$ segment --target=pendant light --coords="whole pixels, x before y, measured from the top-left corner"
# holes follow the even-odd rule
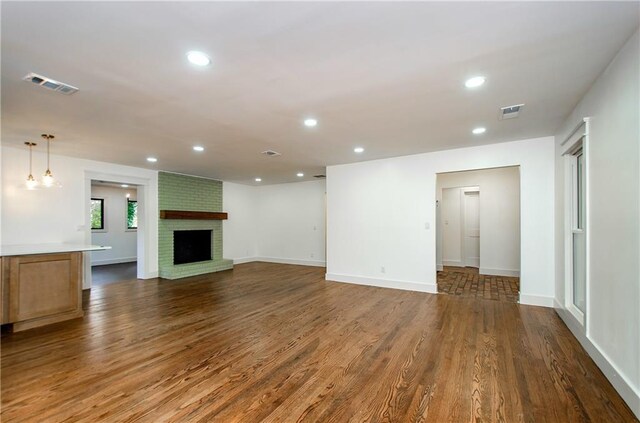
[[[27,178],[26,183],[27,189],[31,190],[35,189],[38,184],[38,183],[35,179],[32,174],[32,148],[38,144],[31,142],[25,142],[25,143],[29,148],[29,174]]]
[[[49,134],[42,134],[41,137],[47,141],[47,168],[45,173],[43,177],[43,185],[46,187],[52,187],[55,181],[52,174],[50,170],[50,143],[55,137]]]

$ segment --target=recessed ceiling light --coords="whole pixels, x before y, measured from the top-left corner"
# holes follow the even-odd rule
[[[262,179],[258,177],[259,178],[255,178],[256,183],[257,182],[261,182],[262,180]]]
[[[194,146],[193,149],[195,151],[200,152],[204,151],[204,147],[200,146]]]
[[[304,175],[304,173],[300,172],[298,174],[297,172],[297,177],[303,177]]]
[[[191,51],[187,53],[187,57],[189,61],[190,62],[195,65],[200,66],[206,66],[210,64],[211,60],[205,53],[197,51]]]
[[[127,188],[130,186],[127,184],[121,184],[121,187],[123,188]]]
[[[364,152],[364,148],[360,147],[355,147],[353,151],[356,153],[360,153]]]
[[[149,162],[150,162],[154,163],[157,162],[158,159],[154,157],[147,157],[147,159],[145,159]]]
[[[477,127],[472,130],[472,133],[476,135],[482,134],[486,132],[486,128],[482,127]]]
[[[318,122],[317,119],[313,118],[308,118],[304,120],[304,125],[308,127],[313,127],[317,126]]]
[[[477,76],[466,80],[465,85],[468,88],[475,88],[480,86],[484,84],[486,80],[487,79],[483,76]]]

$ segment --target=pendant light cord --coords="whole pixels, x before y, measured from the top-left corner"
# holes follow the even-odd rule
[[[50,142],[54,137],[53,135],[49,134],[42,134],[41,136],[42,138],[47,140],[47,171],[45,172],[45,176],[51,176],[50,165]]]
[[[32,148],[38,144],[29,141],[24,143],[29,147],[29,177],[33,178],[32,177],[33,172],[32,167],[32,160],[33,162],[32,155]]]

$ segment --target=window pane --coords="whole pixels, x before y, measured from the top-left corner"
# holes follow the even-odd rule
[[[127,200],[127,229],[137,229],[138,225],[137,206],[137,201],[133,200]]]
[[[575,227],[578,231],[573,232],[573,288],[573,303],[580,311],[585,312],[586,300],[586,197],[585,158],[582,149],[576,153],[576,171],[575,190],[576,194],[575,199],[575,214],[576,218]]]
[[[573,303],[580,311],[585,312],[586,292],[586,268],[585,264],[586,252],[586,235],[583,233],[573,233],[573,240]]]
[[[91,229],[104,229],[104,216],[103,218],[104,210],[104,199],[96,199],[92,198],[91,201],[90,213],[91,223]]]
[[[585,213],[585,200],[584,167],[584,157],[581,152],[577,157],[577,197],[577,229],[584,229]]]

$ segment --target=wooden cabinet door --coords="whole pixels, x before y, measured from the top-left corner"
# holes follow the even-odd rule
[[[81,311],[81,260],[80,253],[62,253],[54,254],[9,257],[9,318],[11,322],[18,322],[50,316],[58,314]]]

